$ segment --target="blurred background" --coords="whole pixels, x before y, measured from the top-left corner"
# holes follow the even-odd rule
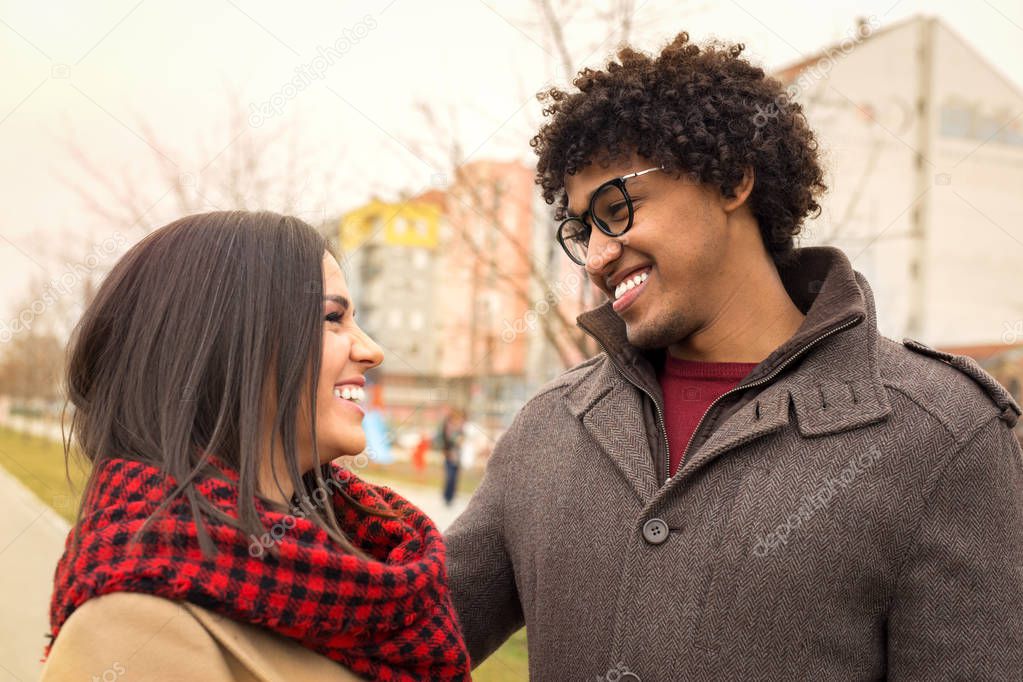
[[[790,87],[818,134],[828,173],[822,216],[806,225],[801,245],[831,244],[842,248],[875,289],[881,333],[972,355],[1019,399],[1023,377],[1023,294],[1018,285],[1023,249],[1023,8],[1018,0],[838,2],[495,0],[273,3],[265,0],[108,1],[92,3],[0,2],[0,52],[5,82],[0,94],[0,273],[0,681],[37,679],[53,570],[76,505],[76,487],[67,486],[60,443],[61,373],[66,338],[107,271],[143,235],[184,214],[219,209],[264,208],[297,215],[316,226],[338,247],[362,326],[385,350],[385,363],[371,374],[368,453],[352,462],[362,476],[392,485],[446,526],[460,511],[482,475],[487,456],[516,411],[540,385],[599,350],[575,325],[576,314],[600,303],[600,296],[556,246],[552,212],[537,195],[529,140],[542,121],[537,91],[566,83],[583,66],[599,66],[623,41],[654,52],[682,29],[698,41],[744,42],[747,56]],[[525,680],[525,633],[520,633],[476,674],[479,680]]]

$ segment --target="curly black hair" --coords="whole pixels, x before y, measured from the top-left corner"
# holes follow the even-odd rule
[[[740,57],[745,45],[710,42],[702,47],[689,42],[689,33],[681,32],[655,58],[624,46],[603,70],[583,69],[572,82],[577,92],[551,88],[538,94],[545,117],[550,117],[530,143],[538,156],[536,180],[548,205],[557,203],[556,213],[559,220],[568,212],[565,179],[597,160],[603,163],[637,153],[673,172],[719,188],[723,196],[732,198],[747,166],[754,169],[754,186],[749,201],[766,247],[777,265],[789,260],[804,217],[821,213],[816,198],[826,190],[815,138],[798,104],[778,80],[766,76],[763,70]]]

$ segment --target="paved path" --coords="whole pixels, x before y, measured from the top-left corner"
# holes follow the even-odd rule
[[[42,666],[40,662],[48,630],[48,611],[54,569],[63,551],[68,524],[11,475],[0,467],[0,606],[0,682],[38,680]]]
[[[0,682],[26,682],[38,680],[42,666],[40,660],[48,629],[48,611],[54,569],[63,551],[68,524],[3,468],[0,468],[0,618]],[[446,528],[464,508],[469,497],[459,495],[451,507],[445,506],[439,490],[395,482],[381,481],[406,497],[432,518],[442,530]]]

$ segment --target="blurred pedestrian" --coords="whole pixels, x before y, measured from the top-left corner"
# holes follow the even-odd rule
[[[465,411],[461,408],[454,408],[445,416],[440,428],[439,439],[444,460],[444,470],[445,476],[443,490],[443,499],[449,507],[453,502],[456,491],[462,453],[462,446],[465,440]]]
[[[431,440],[427,431],[421,434],[419,441],[413,450],[411,460],[413,467],[418,474],[422,474],[425,470],[426,466],[426,457],[431,445]]]

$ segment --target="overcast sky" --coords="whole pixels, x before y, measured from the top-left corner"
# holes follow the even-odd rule
[[[103,224],[68,185],[70,181],[92,186],[68,151],[72,140],[102,172],[130,182],[134,193],[152,209],[146,219],[152,228],[175,218],[166,179],[155,175],[156,160],[176,169],[200,190],[233,145],[288,133],[288,146],[301,150],[303,179],[311,195],[329,192],[331,212],[341,212],[376,194],[391,199],[403,190],[416,191],[443,181],[436,157],[410,150],[417,141],[428,147],[433,137],[416,104],[427,100],[443,126],[454,124],[465,156],[531,159],[528,140],[539,114],[534,92],[565,79],[531,2],[491,0],[279,3],[260,0],[130,0],[95,2],[0,2],[0,58],[5,78],[0,93],[0,198],[3,209],[0,308],[5,321],[19,313],[15,302],[34,294],[25,285],[32,276],[59,277],[69,259],[81,258],[118,227]],[[770,69],[795,61],[849,35],[857,17],[875,17],[882,27],[921,12],[940,17],[1012,81],[1023,87],[1023,4],[1020,0],[833,2],[802,0],[677,2],[637,1],[632,42],[653,51],[681,29],[700,40],[710,37],[746,43],[748,55]],[[605,24],[589,10],[579,10],[565,26],[577,65],[600,63],[614,46]],[[248,122],[232,128],[228,117],[232,105],[245,106]],[[297,92],[285,86],[298,77],[310,83]],[[145,139],[148,124],[159,142]],[[310,197],[310,214],[322,204]]]

